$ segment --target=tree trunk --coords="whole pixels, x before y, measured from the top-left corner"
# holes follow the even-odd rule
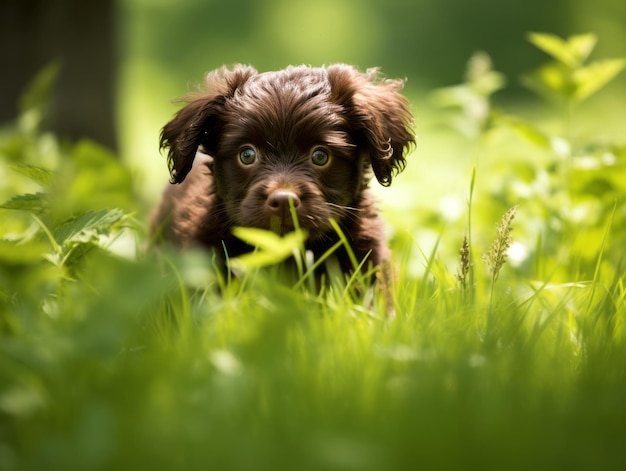
[[[59,75],[53,91],[50,114],[48,121],[49,127],[63,138],[74,140],[85,137],[90,138],[117,151],[117,139],[115,125],[115,98],[117,70],[116,43],[116,9],[115,0],[3,0],[0,4],[0,62],[3,70],[0,91],[0,123],[14,119],[18,112],[18,103],[25,86],[42,68],[55,61],[60,65]]]

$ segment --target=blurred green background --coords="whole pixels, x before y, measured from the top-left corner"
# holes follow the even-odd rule
[[[53,63],[57,74],[47,118],[42,125],[64,140],[77,141],[87,138],[108,146],[132,173],[138,219],[145,222],[168,179],[165,157],[158,150],[159,131],[181,105],[171,102],[201,82],[205,73],[224,64],[247,63],[261,71],[274,70],[292,64],[322,65],[337,62],[348,62],[362,68],[379,67],[388,78],[407,78],[405,93],[413,106],[418,142],[405,171],[389,189],[373,185],[380,194],[381,206],[394,233],[412,234],[427,253],[435,247],[444,227],[464,231],[467,195],[473,167],[478,164],[476,214],[490,224],[509,207],[527,198],[513,190],[513,180],[549,165],[537,150],[504,133],[495,133],[485,151],[475,137],[463,135],[433,98],[433,90],[464,82],[468,60],[478,51],[486,52],[507,83],[491,97],[492,117],[501,112],[521,116],[553,136],[574,137],[573,147],[623,142],[626,107],[615,105],[626,102],[626,74],[621,74],[590,100],[576,107],[569,136],[563,136],[563,109],[546,102],[522,86],[521,76],[549,61],[549,57],[527,41],[527,32],[544,31],[563,37],[581,33],[594,33],[599,40],[590,60],[626,56],[626,3],[621,0],[515,0],[436,0],[228,0],[106,0],[88,3],[81,0],[6,0],[0,4],[1,61],[9,72],[0,76],[0,123],[10,125],[36,97],[19,98],[29,83],[43,69]],[[527,245],[533,245],[540,227],[525,222],[528,233],[517,232]],[[456,258],[456,238],[448,253],[451,262]],[[511,201],[500,201],[494,195],[504,195]],[[536,209],[541,221],[543,201]]]
[[[622,0],[367,0],[176,1],[172,0],[0,0],[0,204],[0,305],[0,471],[26,469],[204,469],[209,462],[214,469],[419,469],[419,463],[446,469],[625,469],[626,321],[624,242],[626,219],[626,73],[622,73],[570,113],[523,88],[519,76],[550,60],[525,35],[530,31],[546,31],[563,37],[588,32],[598,35],[590,66],[605,59],[626,56],[626,2]],[[204,253],[145,255],[145,221],[168,178],[165,159],[158,149],[160,129],[180,106],[170,103],[221,64],[248,63],[263,71],[300,63],[320,65],[339,61],[365,68],[379,66],[388,77],[406,77],[419,139],[405,172],[379,193],[399,268],[397,323],[381,323],[363,299],[337,286],[318,296],[276,283],[277,277],[249,275],[223,284]],[[479,258],[490,251],[502,213],[518,205],[509,260],[498,279]],[[433,90],[465,82],[447,93],[468,92],[485,113],[477,118],[472,108],[438,109]],[[482,75],[465,80],[467,60],[481,49],[507,79],[504,90],[476,90],[477,82],[500,82],[481,55]],[[459,246],[469,234],[477,283],[458,283]]]
[[[336,62],[348,62],[363,68],[378,66],[389,77],[404,77],[408,79],[406,90],[412,101],[421,143],[418,147],[419,158],[430,167],[438,161],[449,167],[449,161],[420,151],[430,151],[427,127],[430,114],[427,92],[462,81],[466,62],[477,49],[490,53],[497,70],[509,77],[508,86],[497,98],[518,101],[534,100],[533,96],[519,85],[519,76],[547,58],[524,40],[528,31],[547,31],[563,36],[581,32],[596,32],[601,39],[596,54],[606,57],[624,55],[626,40],[626,3],[621,0],[518,0],[510,1],[488,0],[280,0],[178,1],[127,0],[120,3],[120,21],[119,128],[122,154],[164,180],[166,176],[165,166],[155,162],[157,134],[176,108],[168,101],[184,93],[190,84],[200,82],[204,73],[223,64],[248,63],[263,71],[281,68],[289,64],[321,65]],[[611,88],[625,90],[626,77],[622,77]],[[468,179],[463,162],[459,162],[464,178]]]
[[[534,98],[519,85],[519,76],[546,58],[523,39],[528,31],[546,31],[563,36],[583,32],[594,32],[601,38],[595,54],[605,57],[624,56],[626,40],[626,3],[621,0],[520,0],[510,1],[488,0],[227,0],[128,0],[89,2],[70,0],[5,0],[0,7],[2,50],[2,62],[9,65],[0,80],[18,84],[2,87],[0,109],[3,122],[18,114],[17,87],[52,60],[59,60],[61,81],[71,82],[57,94],[57,124],[72,114],[76,115],[70,125],[57,127],[61,135],[93,137],[114,148],[136,171],[141,192],[154,199],[160,190],[160,182],[167,180],[166,166],[158,154],[158,133],[176,109],[170,100],[185,93],[189,85],[201,81],[205,72],[224,64],[249,63],[261,71],[276,69],[291,64],[319,65],[345,61],[363,68],[379,66],[388,77],[408,77],[406,92],[412,100],[423,147],[417,147],[423,161],[450,163],[447,159],[426,154],[430,151],[427,125],[430,115],[427,91],[462,81],[466,61],[477,49],[490,53],[496,68],[508,77],[508,87],[497,95],[497,100],[515,100],[528,105]],[[621,76],[604,94],[624,98],[626,76]]]

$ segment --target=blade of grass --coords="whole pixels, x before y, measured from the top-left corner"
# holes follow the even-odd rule
[[[344,233],[338,224],[334,219],[330,219],[329,221],[334,230],[339,237],[350,260],[352,266],[355,270],[359,264],[353,251],[351,246]]]
[[[472,215],[473,201],[476,178],[476,164],[472,167],[472,171],[468,199],[468,228],[467,232],[468,248],[469,270],[469,299],[470,305],[474,304],[476,297],[476,283],[475,278],[474,257],[472,231]]]
[[[587,304],[586,313],[590,313],[595,295],[597,286],[600,284],[600,277],[601,269],[607,242],[612,227],[617,206],[617,201],[614,201],[613,207],[611,213],[605,226],[594,270],[594,274],[591,283],[591,290]],[[594,326],[598,319],[597,315],[594,321]]]

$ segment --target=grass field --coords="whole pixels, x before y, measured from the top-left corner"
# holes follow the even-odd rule
[[[530,38],[553,56],[572,85],[560,91],[566,118],[552,116],[547,105],[537,113],[549,119],[528,120],[491,107],[490,96],[503,84],[484,56],[473,58],[466,83],[434,93],[434,100],[448,108],[445,121],[463,132],[436,130],[447,151],[461,158],[462,189],[440,169],[443,198],[433,201],[412,187],[421,170],[413,163],[384,196],[396,266],[395,319],[388,319],[380,294],[363,288],[360,278],[338,279],[320,293],[308,289],[305,264],[301,281],[280,279],[272,262],[260,267],[242,264],[238,278],[220,278],[206,252],[146,251],[145,206],[139,202],[132,174],[111,153],[90,142],[67,145],[39,129],[40,110],[35,102],[0,138],[2,160],[0,250],[0,471],[28,469],[220,469],[375,470],[398,469],[626,469],[626,294],[623,247],[626,228],[626,144],[574,131],[595,118],[577,114],[576,107],[617,74],[624,65],[593,65],[579,54],[584,38],[549,45],[550,37]],[[535,89],[549,85],[543,70],[534,74]],[[437,152],[429,138],[415,153]],[[603,112],[620,114],[613,102]]]

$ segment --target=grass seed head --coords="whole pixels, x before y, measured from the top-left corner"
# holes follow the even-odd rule
[[[487,253],[483,255],[483,259],[486,263],[492,276],[494,281],[498,278],[501,268],[507,260],[507,251],[512,243],[512,238],[511,233],[512,229],[511,224],[516,214],[518,206],[516,205],[508,210],[504,215],[497,227],[497,236],[491,245]]]
[[[456,277],[458,283],[463,290],[467,289],[468,279],[470,272],[471,267],[470,254],[469,241],[467,235],[465,235],[461,247],[459,251],[460,259],[459,268]]]

